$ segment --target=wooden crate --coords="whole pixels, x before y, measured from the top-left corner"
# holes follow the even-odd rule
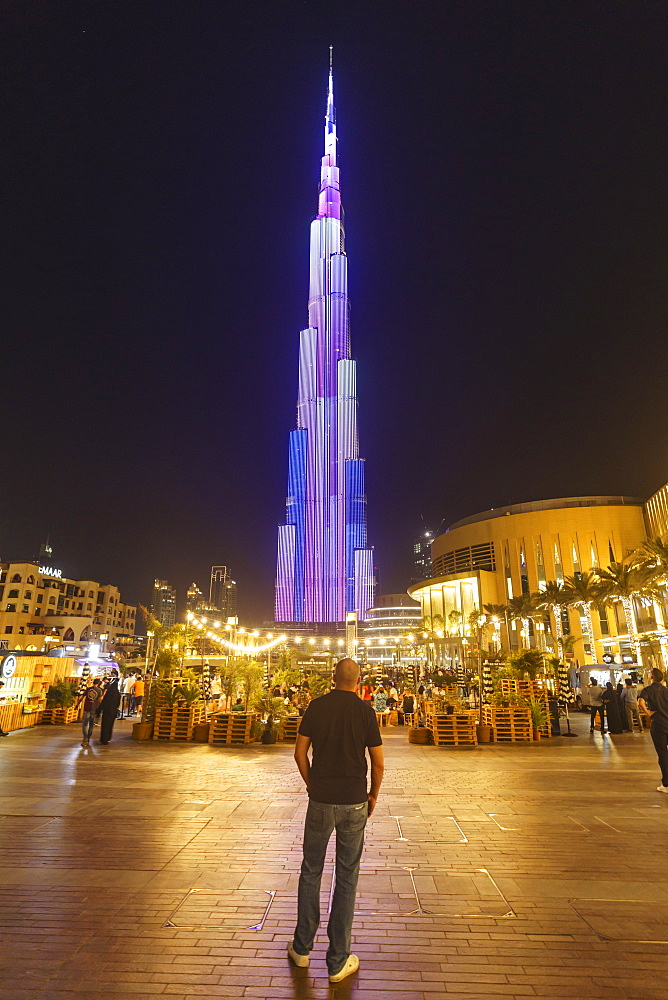
[[[217,713],[212,716],[209,735],[209,744],[218,746],[227,745],[242,745],[249,744],[253,739],[251,734],[252,724],[256,717],[254,713],[243,713],[231,712],[229,713]]]
[[[192,705],[184,706],[168,706],[163,704],[156,708],[153,737],[154,740],[178,741],[183,742],[192,740],[194,727],[206,722],[206,706],[204,702],[198,702]]]
[[[532,703],[536,702],[540,703],[546,712],[547,722],[539,731],[542,737],[547,738],[551,737],[552,733],[548,699],[550,691],[539,681],[523,680],[503,678],[500,682],[501,693],[510,697],[518,694],[528,702]]]
[[[494,741],[499,742],[531,742],[533,734],[530,708],[510,707],[506,708],[484,705],[483,710],[483,723],[492,726],[494,733]]]
[[[288,716],[283,723],[283,734],[282,738],[284,742],[288,742],[295,743],[301,722],[301,716]]]
[[[462,713],[444,714],[428,714],[426,718],[426,726],[432,733],[434,744],[438,746],[475,746],[477,742],[476,735],[476,728],[477,712],[466,711]]]
[[[75,722],[79,717],[79,710],[75,705],[67,708],[46,708],[43,712],[41,722],[49,724],[56,724],[60,725]]]

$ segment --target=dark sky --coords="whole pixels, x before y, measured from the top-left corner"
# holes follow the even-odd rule
[[[148,600],[153,576],[167,577],[182,591],[193,578],[204,588],[211,563],[229,563],[238,582],[242,617],[267,618],[272,614],[276,526],[283,520],[288,434],[295,420],[298,332],[306,323],[309,222],[315,212],[329,44],[334,44],[337,115],[351,287],[353,356],[358,360],[361,450],[367,461],[369,530],[384,592],[405,589],[416,532],[502,503],[592,493],[648,495],[668,479],[666,89],[667,6],[651,2],[299,2],[53,2],[4,3],[0,70],[5,101],[3,192],[0,550],[1,558],[32,557],[48,531],[63,571],[119,584],[126,601]]]

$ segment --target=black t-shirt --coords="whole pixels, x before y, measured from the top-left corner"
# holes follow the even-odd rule
[[[639,697],[643,699],[650,710],[657,713],[662,722],[668,723],[668,688],[659,682],[654,682],[646,687],[640,692]],[[652,716],[653,720],[656,717]]]
[[[355,804],[365,802],[368,794],[366,748],[382,746],[382,741],[375,713],[370,704],[359,698],[354,691],[334,690],[313,700],[306,709],[299,730],[300,734],[311,739],[313,750],[309,794],[314,801],[332,804]]]

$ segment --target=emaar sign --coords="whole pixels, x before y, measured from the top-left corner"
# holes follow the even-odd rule
[[[41,575],[62,579],[62,570],[60,569],[51,568],[46,566],[39,566],[39,572]]]

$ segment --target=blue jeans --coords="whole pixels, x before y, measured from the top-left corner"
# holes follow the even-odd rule
[[[292,946],[298,954],[305,955],[311,951],[320,921],[320,886],[326,851],[332,832],[336,828],[336,876],[335,887],[327,930],[329,943],[326,959],[329,974],[334,975],[341,971],[350,954],[351,934],[360,861],[364,842],[364,832],[368,815],[368,802],[351,805],[324,804],[309,800],[304,831],[303,856],[298,891],[298,917]]]
[[[90,741],[93,732],[95,721],[95,712],[88,712],[84,711],[82,718],[83,737],[85,741]]]

